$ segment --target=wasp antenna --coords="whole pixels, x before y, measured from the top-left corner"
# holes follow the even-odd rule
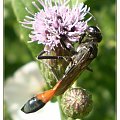
[[[97,22],[95,16],[91,13],[89,12],[87,13],[91,16],[88,20],[88,21],[92,19],[95,21],[95,25],[97,25]]]

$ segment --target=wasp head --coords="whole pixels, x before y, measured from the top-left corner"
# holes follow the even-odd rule
[[[103,39],[102,38],[101,32],[99,28],[95,26],[90,26],[86,29],[86,33],[90,39],[91,38],[93,41],[97,42],[99,42]]]

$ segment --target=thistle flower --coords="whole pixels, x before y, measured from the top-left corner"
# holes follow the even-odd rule
[[[27,12],[31,15],[29,16],[25,16],[25,18],[23,22],[21,22],[24,27],[30,29],[31,29],[31,34],[29,34],[30,39],[31,37],[31,42],[37,41],[39,45],[40,44],[41,44],[45,45],[44,50],[49,52],[50,51],[55,49],[56,47],[61,46],[60,39],[63,37],[61,36],[65,36],[68,41],[67,41],[69,46],[70,45],[75,42],[79,41],[80,35],[83,34],[87,27],[88,26],[87,23],[91,18],[90,16],[86,21],[85,18],[86,14],[88,14],[90,10],[87,6],[82,3],[78,4],[78,2],[76,2],[76,6],[75,4],[71,9],[68,3],[69,3],[70,0],[63,0],[65,1],[59,0],[59,2],[54,1],[54,5],[52,1],[53,0],[49,0],[41,1],[43,0],[38,0],[38,1],[43,7],[43,9],[40,9],[36,2],[32,2],[32,3],[38,10],[38,12],[34,14],[35,13],[30,12],[26,7]]]
[[[92,99],[92,95],[86,90],[82,88],[71,88],[69,89],[63,94],[61,102],[61,106],[63,111],[66,115],[66,116],[69,117],[76,119],[80,119],[86,117],[91,110],[92,110],[93,105],[92,102],[93,104]]]

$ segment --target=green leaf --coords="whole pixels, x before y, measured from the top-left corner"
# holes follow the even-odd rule
[[[35,13],[36,9],[32,4],[32,1],[34,0],[12,0],[12,4],[13,10],[16,16],[18,22],[17,26],[18,24],[18,29],[20,29],[20,34],[19,32],[21,40],[25,42],[26,43],[28,47],[31,51],[33,55],[33,57],[36,57],[41,50],[43,49],[42,45],[37,44],[36,42],[30,43],[28,45],[27,41],[30,41],[29,34],[30,34],[30,30],[22,27],[20,23],[19,22],[19,21],[23,21],[24,17],[29,14],[25,9],[26,6],[32,13]]]

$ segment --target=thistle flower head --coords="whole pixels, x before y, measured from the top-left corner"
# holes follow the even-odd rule
[[[31,16],[25,16],[25,18],[23,22],[21,22],[23,26],[29,29],[31,29],[31,34],[28,36],[30,37],[32,42],[37,41],[38,41],[38,44],[42,44],[46,46],[45,47],[44,50],[46,51],[55,50],[53,49],[59,45],[62,46],[60,42],[60,40],[62,36],[66,36],[66,40],[67,39],[69,44],[79,41],[80,36],[86,29],[88,25],[87,26],[87,22],[91,19],[91,17],[86,20],[85,19],[86,14],[88,14],[90,9],[85,5],[83,3],[77,4],[77,2],[76,1],[76,5],[72,6],[72,8],[70,8],[69,4],[68,4],[70,0],[65,0],[62,2],[61,0],[58,2],[54,2],[54,5],[52,1],[53,0],[46,0],[43,2],[42,0],[38,0],[38,1],[43,7],[43,9],[40,9],[38,5],[34,2],[32,2],[34,6],[38,9],[38,12],[34,14],[30,12],[26,7],[26,9],[30,15]]]
[[[92,95],[86,90],[82,88],[71,88],[69,89],[63,94],[61,102],[61,106],[64,113],[67,117],[70,117],[76,119],[80,119],[86,117],[89,113],[90,112],[91,112],[93,105],[92,99]]]

